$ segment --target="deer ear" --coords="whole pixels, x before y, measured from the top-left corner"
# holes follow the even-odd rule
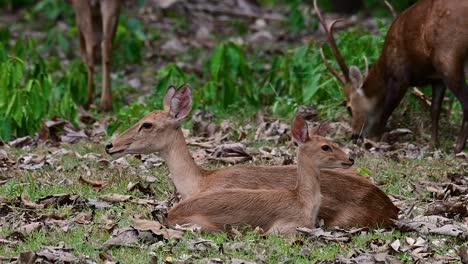
[[[354,65],[349,68],[349,77],[351,81],[352,87],[355,90],[357,90],[361,88],[363,84],[363,76],[359,69],[355,66]]]
[[[322,122],[317,126],[311,129],[309,133],[312,135],[326,136],[328,133],[330,129],[330,121],[327,120]]]
[[[302,144],[308,141],[309,137],[308,128],[307,124],[303,118],[299,115],[297,115],[294,119],[291,126],[291,130],[293,138],[297,141],[298,144]]]
[[[185,84],[179,88],[175,93],[171,99],[170,104],[170,115],[174,120],[179,121],[183,119],[188,115],[191,110],[192,106],[192,95],[190,86],[186,84]]]
[[[171,100],[174,95],[176,91],[176,88],[172,85],[167,88],[166,93],[163,100],[163,104],[164,110],[169,110],[171,105]]]

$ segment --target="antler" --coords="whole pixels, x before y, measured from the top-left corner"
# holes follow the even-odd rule
[[[385,4],[389,9],[394,19],[398,16],[397,15],[392,5],[386,0],[384,2]]]
[[[365,69],[364,76],[366,77],[368,74],[369,70],[369,66],[367,57],[365,55],[363,56],[365,63]]]
[[[326,33],[328,42],[337,61],[343,73],[343,75],[339,77],[337,76],[337,72],[334,68],[332,71],[330,64],[326,63],[328,69],[344,84],[349,81],[349,70],[345,62],[343,57],[340,53],[333,35],[334,25],[342,20],[335,20],[331,22],[329,27],[327,27],[326,23],[319,9],[317,4],[317,0],[314,0],[314,10],[318,17],[320,22],[324,29]],[[324,56],[321,57],[324,58]]]
[[[323,61],[326,66],[331,73],[344,85],[346,82],[346,81],[342,74],[339,73],[327,60],[325,56],[322,48],[320,48],[320,54]]]

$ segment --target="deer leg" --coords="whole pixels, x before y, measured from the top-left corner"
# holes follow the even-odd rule
[[[468,86],[464,80],[463,67],[463,63],[460,61],[454,61],[452,64],[442,63],[438,67],[442,67],[443,79],[445,86],[451,90],[460,102],[462,107],[463,115],[463,121],[459,135],[457,139],[455,150],[456,154],[464,150],[468,136]],[[451,58],[458,58],[460,57],[454,56]],[[443,60],[440,61],[444,62]]]
[[[87,85],[88,97],[87,102],[85,106],[87,109],[90,106],[93,100],[94,94],[93,88],[94,82],[94,67],[95,51],[94,47],[90,45],[86,45],[85,62],[87,70],[88,75],[87,78]]]
[[[94,50],[91,45],[86,44],[86,39],[83,33],[79,31],[80,37],[80,48],[83,60],[85,64],[87,71],[87,92],[88,96],[87,101],[85,105],[85,108],[89,108],[93,100],[94,95],[93,97],[94,69]]]
[[[438,142],[438,132],[439,120],[441,109],[441,107],[444,95],[446,88],[443,83],[444,82],[438,81],[434,81],[432,84],[432,98],[431,109],[432,131],[432,142],[433,146],[437,146]]]
[[[87,102],[85,106],[88,107],[92,103],[93,95],[94,66],[96,40],[94,34],[93,29],[91,9],[87,1],[74,0],[72,3],[75,13],[75,18],[78,29],[80,41],[80,47],[81,55],[87,69],[88,76],[87,79],[87,84],[88,98]]]
[[[101,2],[102,26],[103,34],[101,43],[102,57],[103,76],[102,91],[100,108],[105,111],[111,110],[112,106],[111,84],[110,81],[110,64],[112,49],[112,41],[115,34],[117,24],[118,20],[118,9],[119,1],[115,0],[105,0]]]

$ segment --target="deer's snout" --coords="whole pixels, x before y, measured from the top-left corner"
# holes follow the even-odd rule
[[[349,157],[349,160],[351,164],[354,164],[354,158],[353,157]]]
[[[105,147],[105,149],[106,153],[110,154],[110,150],[113,148],[113,144],[110,142],[108,142]]]

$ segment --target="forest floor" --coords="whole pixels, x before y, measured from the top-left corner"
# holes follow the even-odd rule
[[[332,122],[331,138],[350,149],[357,157],[354,168],[379,186],[400,209],[399,219],[392,228],[353,228],[317,229],[290,237],[263,234],[258,230],[234,230],[230,233],[207,234],[193,228],[174,230],[161,225],[159,221],[178,198],[170,182],[168,169],[156,154],[127,156],[114,160],[104,152],[104,146],[111,136],[106,133],[108,124],[116,115],[90,115],[82,110],[80,127],[75,127],[60,118],[45,121],[42,134],[1,143],[0,150],[0,262],[32,263],[34,259],[52,262],[114,263],[309,263],[313,261],[317,263],[468,263],[468,155],[452,155],[455,126],[443,126],[441,150],[429,146],[430,122],[426,111],[415,113],[404,103],[390,123],[391,131],[384,142],[370,142],[357,146],[349,141],[349,127],[345,121]],[[137,65],[117,65],[112,78],[122,105],[138,100],[153,89],[157,69],[169,62],[177,62],[181,68],[196,72],[204,67],[203,63],[220,39],[242,42],[252,50],[262,47],[266,55],[288,49],[292,43],[302,44],[324,37],[311,28],[305,28],[295,35],[280,24],[287,18],[283,8],[264,8],[259,11],[248,1],[240,1],[232,7],[229,1],[181,1],[153,1],[170,7],[164,8],[148,5],[135,11],[146,27],[154,30],[146,34],[158,36],[155,41],[145,41],[142,62]],[[217,168],[239,164],[264,165],[279,165],[295,162],[295,147],[289,138],[289,119],[261,113],[242,113],[237,116],[210,117],[210,113],[193,109],[194,117],[183,124],[186,139],[197,163],[207,168]],[[1,13],[0,25],[10,25],[13,37],[28,35],[40,40],[48,37],[28,17],[28,11],[21,10],[13,14]],[[377,31],[373,19],[354,16],[347,19],[344,28],[359,24],[371,32]],[[66,32],[71,29],[65,24],[58,23],[59,30]],[[137,92],[129,93],[121,87],[130,85]],[[59,52],[58,56],[67,61],[71,55]],[[321,120],[315,115],[309,121],[316,124]],[[214,151],[222,145],[225,152]],[[247,31],[244,35],[237,37],[239,31]],[[67,52],[74,53],[77,49],[71,48]]]

